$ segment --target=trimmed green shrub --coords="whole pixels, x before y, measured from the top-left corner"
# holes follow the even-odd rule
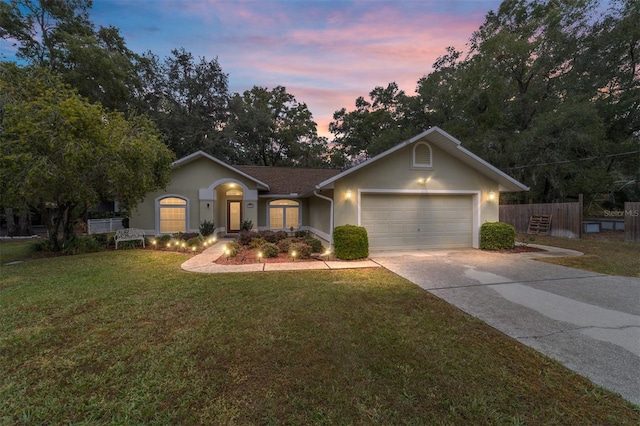
[[[60,254],[67,255],[71,255],[89,253],[97,252],[105,250],[105,245],[92,236],[75,236],[72,240],[65,242],[60,251]],[[38,252],[53,252],[49,239],[45,239],[37,242],[33,247],[33,251]]]
[[[204,237],[206,237],[214,233],[215,229],[215,224],[213,221],[205,220],[200,224],[199,230],[200,234]]]
[[[186,243],[188,247],[198,246],[203,242],[204,238],[201,236],[196,236],[189,239],[188,239]]]
[[[73,239],[63,250],[63,254],[79,254],[97,252],[104,250],[104,246],[94,238],[90,236],[80,236]]]
[[[289,252],[289,249],[294,240],[290,239],[284,239],[279,241],[278,241],[276,245],[281,253],[285,253]]]
[[[324,252],[324,247],[319,239],[313,237],[309,235],[304,238],[303,242],[311,247],[312,252],[315,253],[320,253]]]
[[[162,247],[166,246],[166,244],[170,242],[172,238],[172,236],[168,234],[163,234],[156,238],[156,242],[158,246]]]
[[[275,244],[267,242],[263,245],[260,248],[265,258],[274,258],[278,257],[279,253],[279,249],[278,248]]]
[[[241,245],[249,245],[250,242],[254,239],[258,237],[258,233],[254,231],[246,230],[241,230],[237,238],[238,243]]]
[[[107,234],[97,234],[93,235],[93,237],[96,241],[104,247],[108,247],[107,246],[109,242],[109,235]]]
[[[367,233],[365,228],[353,225],[342,225],[334,228],[334,251],[336,258],[344,260],[350,260],[366,258],[369,254],[368,241]]]
[[[258,248],[268,242],[263,238],[259,237],[255,237],[249,242],[248,246],[253,249]]]
[[[182,233],[182,232],[175,235],[174,234],[174,238],[181,241],[185,241],[185,242],[195,237],[199,237],[201,235],[198,233]]]
[[[266,231],[260,231],[258,232],[258,236],[265,239],[267,242],[275,244],[284,239],[288,238],[288,237],[287,233],[283,231],[279,231],[275,232],[268,230],[264,230]]]
[[[275,234],[276,243],[284,239],[289,238],[289,235],[284,231],[277,231]]]
[[[480,248],[488,250],[513,249],[515,245],[515,231],[514,227],[508,224],[500,222],[487,222],[482,225],[480,231]]]
[[[240,246],[236,241],[232,241],[226,244],[226,250],[230,251],[229,252],[228,255],[230,257],[234,257],[239,253],[240,249]]]
[[[288,254],[289,257],[294,257],[294,251],[295,253],[295,258],[300,259],[308,259],[311,255],[312,251],[311,246],[302,242],[292,242],[289,247]]]

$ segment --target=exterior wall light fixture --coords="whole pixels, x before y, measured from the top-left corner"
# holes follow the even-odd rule
[[[352,192],[349,188],[346,192],[346,199],[349,200],[350,200],[352,195]]]
[[[494,191],[490,191],[488,195],[488,199],[491,201],[495,200],[496,196],[496,193]]]

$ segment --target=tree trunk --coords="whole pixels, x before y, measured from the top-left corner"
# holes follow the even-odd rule
[[[19,222],[18,231],[19,235],[24,236],[28,236],[33,235],[30,213],[26,207],[21,214],[19,218]]]
[[[10,236],[15,236],[17,231],[15,221],[13,210],[12,208],[5,208],[5,212],[7,224],[7,235]]]

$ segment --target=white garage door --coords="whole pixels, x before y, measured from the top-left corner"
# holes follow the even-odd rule
[[[361,223],[367,230],[371,250],[389,250],[443,248],[459,248],[472,246],[472,195],[406,195],[384,194],[363,194],[361,201]]]

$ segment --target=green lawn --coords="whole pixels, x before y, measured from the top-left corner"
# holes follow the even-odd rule
[[[540,258],[539,260],[585,270],[614,275],[640,277],[640,243],[624,242],[617,233],[613,234],[588,234],[582,239],[569,239],[538,235],[533,236],[524,234],[518,236],[517,241],[560,247],[580,251],[585,256],[562,258]]]
[[[182,254],[146,250],[121,250],[93,254],[31,260],[0,269],[0,424],[453,424],[476,425],[505,424],[611,425],[640,423],[638,408],[480,322],[384,269],[203,275],[181,271]],[[14,243],[0,243],[3,261],[9,259],[7,246]]]

